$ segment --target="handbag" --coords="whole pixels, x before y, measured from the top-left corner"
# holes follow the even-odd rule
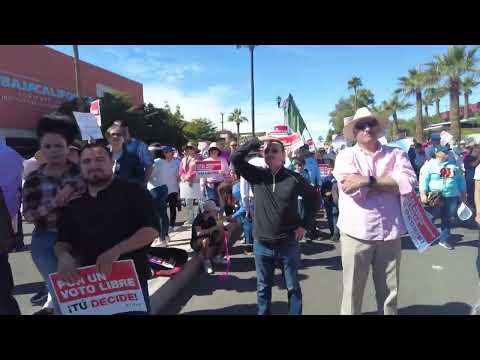
[[[445,188],[446,178],[444,174],[448,169],[444,167],[440,171],[441,177],[443,177],[443,186],[442,191],[428,193],[427,198],[427,206],[433,208],[442,207],[443,205],[443,199],[442,194],[444,186]]]
[[[0,252],[8,251],[14,242],[15,240],[15,234],[13,229],[12,220],[5,201],[2,189],[0,187]]]
[[[442,192],[429,192],[427,196],[427,206],[432,208],[441,207],[443,206],[443,201]]]

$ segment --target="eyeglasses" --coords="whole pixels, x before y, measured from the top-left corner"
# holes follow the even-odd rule
[[[368,121],[364,121],[357,123],[354,127],[355,129],[361,131],[365,130],[367,127],[372,129],[378,126],[378,122],[375,120],[366,120]]]
[[[119,133],[110,133],[110,136],[113,137],[123,137],[123,134]]]

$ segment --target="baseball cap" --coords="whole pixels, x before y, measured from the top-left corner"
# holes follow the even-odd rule
[[[206,200],[203,206],[204,212],[219,212],[220,210],[216,205],[216,203],[212,200]]]
[[[441,152],[448,153],[449,150],[450,152],[450,148],[446,146],[442,145],[439,145],[434,147],[434,153],[437,154],[435,153]]]
[[[171,146],[167,145],[162,147],[163,152],[173,152],[176,150]]]
[[[432,141],[440,141],[441,139],[440,134],[436,133],[435,133],[430,136],[432,137],[430,137]]]

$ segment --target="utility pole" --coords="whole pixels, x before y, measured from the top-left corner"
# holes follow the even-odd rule
[[[222,132],[224,129],[224,121],[223,116],[224,118],[224,113],[223,112],[219,113],[221,114],[222,120],[221,119]]]
[[[252,130],[252,134],[254,138],[255,136],[255,125],[254,104],[254,49],[256,45],[237,45],[237,48],[248,47],[250,51],[250,64],[251,86],[251,114]]]
[[[255,137],[255,123],[254,102],[254,51],[255,45],[251,45],[249,46],[250,54],[251,75],[251,111],[252,131],[252,136]]]
[[[75,89],[77,98],[77,102],[79,109],[79,111],[83,111],[83,103],[80,91],[80,79],[79,62],[79,58],[78,45],[73,45],[74,59],[73,57],[74,63],[75,83]]]

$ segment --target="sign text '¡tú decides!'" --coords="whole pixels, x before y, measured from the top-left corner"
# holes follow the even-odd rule
[[[123,260],[112,263],[112,272],[107,276],[97,271],[95,266],[88,266],[79,269],[80,279],[74,283],[70,283],[66,282],[60,278],[58,273],[50,274],[50,278],[53,285],[55,296],[57,298],[61,313],[64,315],[109,315],[134,311],[146,311],[146,304],[134,265],[132,260]]]
[[[33,93],[40,95],[53,97],[63,99],[71,100],[77,97],[75,94],[69,91],[62,89],[56,89],[47,85],[24,80],[20,80],[14,77],[4,74],[0,74],[0,87],[6,88],[15,89],[22,91]]]

